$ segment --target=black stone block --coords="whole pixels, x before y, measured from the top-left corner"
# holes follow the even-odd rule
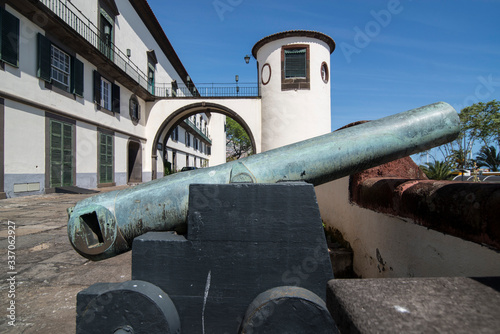
[[[186,237],[170,232],[151,232],[134,239],[132,259],[132,279],[148,281],[159,287],[169,295],[179,311],[183,333],[236,333],[249,304],[262,292],[280,286],[298,286],[309,290],[325,300],[325,285],[333,275],[313,186],[302,183],[283,183],[270,185],[255,184],[223,185],[191,185],[190,190],[188,232]]]

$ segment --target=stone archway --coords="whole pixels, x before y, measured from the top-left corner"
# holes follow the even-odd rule
[[[157,130],[152,144],[151,161],[152,172],[151,176],[153,180],[157,178],[157,148],[163,133],[165,138],[166,137],[170,136],[172,130],[186,118],[192,115],[203,113],[220,113],[233,119],[239,123],[247,133],[249,135],[252,145],[253,152],[258,152],[254,134],[253,133],[249,126],[241,116],[233,110],[225,106],[219,104],[207,102],[197,102],[182,107],[171,113],[162,123]]]

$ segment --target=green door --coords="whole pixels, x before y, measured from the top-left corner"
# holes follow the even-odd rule
[[[50,187],[69,186],[73,185],[73,125],[53,120],[50,120]]]
[[[113,136],[104,133],[100,133],[100,157],[99,155],[100,172],[99,183],[113,183]]]

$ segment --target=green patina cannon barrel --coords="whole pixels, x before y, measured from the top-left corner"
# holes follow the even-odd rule
[[[185,230],[187,217],[189,184],[223,184],[243,182],[264,183],[272,183],[288,181],[303,181],[318,185],[382,164],[432,148],[454,140],[459,133],[459,119],[455,110],[448,103],[440,102],[348,128],[217,166],[175,174],[123,190],[100,194],[77,203],[75,207],[69,209],[68,233],[71,243],[79,254],[93,260],[99,260],[111,257],[131,249],[134,238],[149,231]],[[218,194],[205,194],[205,198],[197,199],[203,202]]]

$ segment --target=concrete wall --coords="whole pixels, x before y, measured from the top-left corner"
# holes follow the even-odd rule
[[[315,187],[322,218],[328,227],[335,228],[341,232],[345,240],[349,242],[354,252],[354,271],[364,278],[397,277],[470,276],[500,276],[500,253],[482,245],[438,232],[416,224],[412,219],[398,217],[366,209],[354,204],[349,201],[349,177]]]

